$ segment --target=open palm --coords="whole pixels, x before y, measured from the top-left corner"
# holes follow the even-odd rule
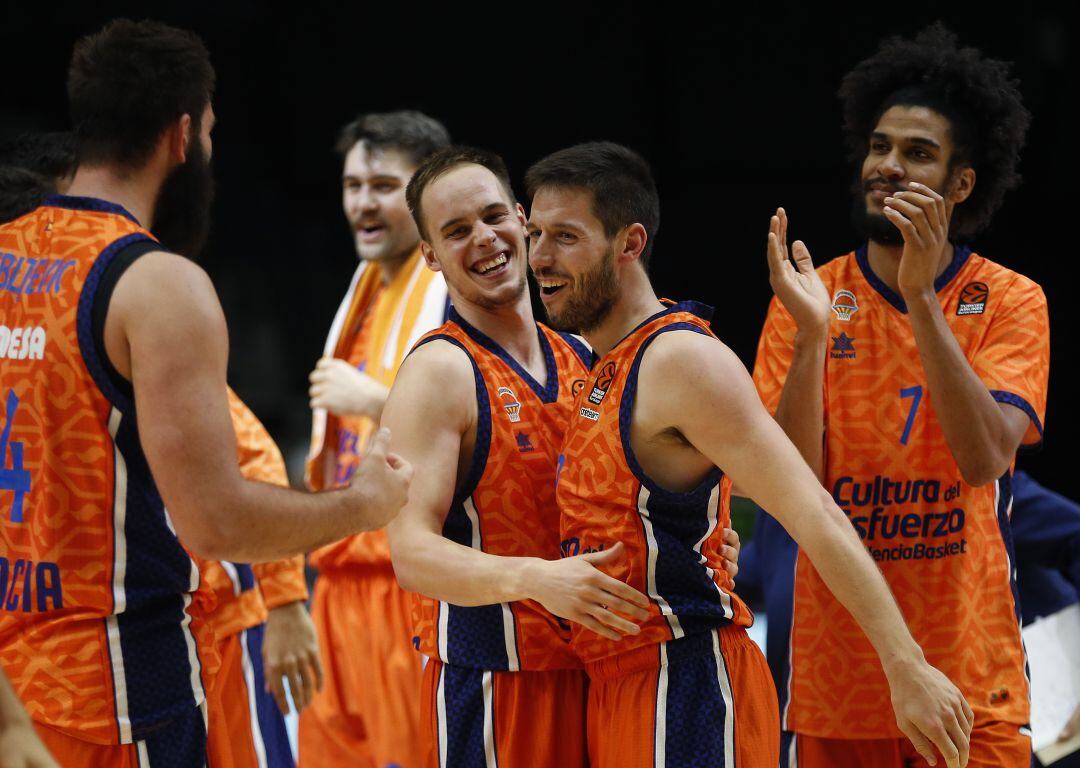
[[[815,270],[810,253],[802,241],[796,241],[789,252],[787,241],[787,216],[783,208],[778,208],[770,223],[767,252],[770,275],[770,284],[783,305],[796,321],[800,330],[818,330],[828,325],[831,302],[827,289]]]

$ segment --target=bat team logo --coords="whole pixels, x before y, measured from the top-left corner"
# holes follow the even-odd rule
[[[960,296],[956,314],[960,315],[983,314],[985,311],[986,303],[988,299],[989,291],[987,284],[982,282],[971,282],[962,289]]]
[[[833,298],[832,308],[837,317],[840,321],[849,322],[853,314],[859,310],[855,294],[847,290],[837,290]]]
[[[497,390],[497,394],[503,401],[503,406],[511,422],[516,423],[520,421],[520,404],[513,391],[507,387],[503,386]]]

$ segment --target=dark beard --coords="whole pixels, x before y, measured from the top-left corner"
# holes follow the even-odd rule
[[[167,249],[194,260],[198,258],[207,240],[210,226],[210,211],[214,193],[214,181],[209,162],[205,155],[195,127],[187,152],[187,161],[173,170],[163,183],[154,210],[152,232]]]
[[[866,196],[869,192],[869,184],[882,179],[872,179],[865,182],[860,178],[856,178],[853,187],[853,203],[851,211],[851,223],[860,237],[884,246],[896,246],[903,245],[903,238],[899,229],[882,214],[870,213],[867,208]]]
[[[596,267],[582,275],[574,292],[567,297],[563,309],[557,314],[548,313],[549,325],[558,330],[580,333],[588,333],[599,327],[612,311],[619,295],[620,283],[614,264],[614,251],[610,247]]]

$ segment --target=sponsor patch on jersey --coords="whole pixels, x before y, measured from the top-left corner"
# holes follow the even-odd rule
[[[601,404],[613,380],[617,367],[615,361],[609,361],[601,370],[595,382],[592,390],[588,398],[589,401],[595,405]]]
[[[838,319],[845,322],[849,322],[853,314],[859,310],[855,294],[847,290],[837,290],[833,298],[832,308]]]
[[[576,397],[584,388],[586,383],[584,379],[577,379],[572,382],[572,386],[571,391],[573,396]]]
[[[960,296],[956,314],[961,315],[984,314],[987,300],[988,300],[989,288],[985,282],[971,282],[962,289]]]
[[[853,344],[854,338],[848,336],[843,332],[837,337],[832,337],[833,343],[830,353],[830,357],[834,359],[854,359],[856,355],[855,349]]]
[[[517,446],[520,452],[524,453],[534,451],[535,449],[527,433],[521,432],[516,432],[515,437]]]
[[[598,421],[601,414],[597,411],[586,407],[582,407],[579,411],[579,415],[586,418],[594,421]]]
[[[41,327],[22,327],[10,328],[5,325],[0,325],[0,358],[6,358],[14,360],[31,359],[41,360],[44,356],[44,352],[47,339],[45,330]]]
[[[520,410],[521,406],[514,392],[507,387],[503,386],[497,390],[497,394],[503,401],[503,407],[512,423],[520,422]]]

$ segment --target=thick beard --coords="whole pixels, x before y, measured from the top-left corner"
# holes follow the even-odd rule
[[[607,318],[614,307],[620,293],[620,282],[615,267],[614,251],[610,246],[598,265],[591,270],[582,274],[573,293],[567,296],[562,309],[555,315],[548,309],[548,319],[551,326],[558,330],[582,333],[589,333],[601,325]]]
[[[904,243],[902,234],[899,229],[882,214],[873,214],[868,211],[864,199],[856,199],[852,209],[852,223],[857,233],[862,238],[884,246],[900,246]]]
[[[214,181],[209,162],[196,135],[192,137],[187,150],[187,161],[173,170],[163,183],[155,206],[152,232],[166,248],[194,260],[198,258],[207,240],[210,226],[210,213],[214,192]]]

